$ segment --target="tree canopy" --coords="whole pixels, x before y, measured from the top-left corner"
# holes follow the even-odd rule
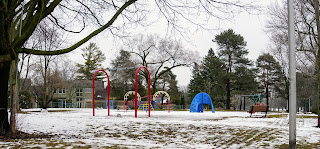
[[[241,74],[249,75],[253,72],[247,71],[248,67],[252,65],[248,58],[244,57],[248,54],[248,49],[245,49],[246,43],[243,38],[240,34],[236,34],[232,29],[228,29],[215,36],[215,39],[212,41],[218,44],[218,55],[223,63],[225,64],[226,73],[225,77],[226,87],[226,108],[230,110],[230,103],[231,93],[232,91],[237,89],[238,85],[237,87],[233,82],[245,76],[239,76],[240,72],[238,71],[240,71],[244,72]],[[251,77],[251,78],[250,82],[254,82],[254,78]]]
[[[208,53],[204,58],[199,67],[198,69],[196,65],[193,71],[193,73],[192,78],[188,87],[189,89],[189,96],[191,99],[197,94],[201,92],[205,92],[209,94],[212,98],[214,101],[216,107],[221,107],[225,106],[225,101],[224,99],[226,94],[225,89],[225,78],[226,72],[224,63],[216,56],[213,50],[214,49],[209,49]]]
[[[279,62],[277,62],[271,54],[265,53],[258,57],[257,62],[258,75],[263,87],[264,90],[265,88],[265,96],[267,100],[267,105],[269,105],[269,88],[271,87],[278,88],[280,89],[280,84],[282,84],[285,82],[284,79],[284,75],[282,72],[281,66],[280,66]],[[278,93],[280,92],[277,89]],[[283,88],[281,88],[281,89],[285,89]]]
[[[101,63],[106,59],[103,53],[97,46],[95,43],[90,43],[87,47],[82,49],[83,52],[82,55],[85,61],[85,63],[83,64],[77,64],[78,69],[78,73],[83,74],[76,77],[79,79],[83,79],[92,80],[95,72],[96,71],[103,68]],[[95,75],[97,76],[101,76],[103,72],[99,72]],[[98,79],[97,77],[96,79]]]

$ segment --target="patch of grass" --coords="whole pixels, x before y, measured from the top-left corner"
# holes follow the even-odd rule
[[[135,134],[134,134],[127,132],[125,133],[124,134],[124,135],[130,138],[138,138],[140,136]]]
[[[18,112],[17,110],[17,113],[22,114],[30,114],[27,112],[19,110]]]
[[[17,142],[19,138],[20,139],[24,139],[41,138],[48,138],[52,137],[51,135],[43,134],[39,134],[33,133],[35,134],[30,134],[19,131],[16,133],[10,133],[8,132],[0,133],[0,140],[10,142]]]
[[[113,133],[113,137],[121,137],[121,135]]]
[[[45,145],[48,147],[52,146],[53,147],[59,144],[60,143],[58,143],[55,141],[44,141]]]
[[[93,147],[90,145],[76,145],[71,148],[77,148],[77,149],[81,148],[82,149],[91,149]]]
[[[282,144],[280,145],[273,146],[276,148],[281,149],[289,149],[289,145],[287,144]]]
[[[124,147],[120,145],[116,144],[115,145],[102,147],[105,149],[120,149],[118,148],[125,149],[129,149],[126,147]]]
[[[225,109],[223,109],[215,108],[215,111],[239,111],[239,110]],[[207,110],[210,111],[211,111],[211,109]]]
[[[69,112],[73,110],[71,110],[48,110],[48,112]]]
[[[270,141],[276,139],[276,137],[271,136],[265,141]]]
[[[286,117],[289,115],[286,113],[282,114],[274,114],[266,116],[269,118],[281,118]],[[315,115],[297,115],[297,118],[317,118],[317,116]]]
[[[272,114],[274,115],[267,115],[268,118],[280,118],[287,117],[289,115],[287,114],[274,114],[276,115]]]
[[[297,118],[318,118],[318,116],[316,115],[313,116],[309,115],[297,115]]]
[[[71,110],[47,110],[47,112],[69,112],[73,110]],[[30,111],[26,112],[26,114],[30,112],[42,112],[38,110],[34,110],[36,111]]]

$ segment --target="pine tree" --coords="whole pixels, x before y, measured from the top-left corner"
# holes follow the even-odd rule
[[[231,103],[231,91],[235,90],[236,88],[234,82],[237,80],[236,69],[240,69],[240,67],[248,67],[251,65],[250,61],[246,58],[245,57],[248,53],[248,49],[245,49],[246,43],[243,37],[239,34],[235,34],[235,32],[231,29],[229,29],[215,36],[215,40],[212,42],[216,42],[218,46],[218,55],[219,57],[225,65],[226,71],[225,79],[226,89],[226,109],[230,109]]]
[[[82,55],[85,60],[85,64],[77,64],[78,70],[77,72],[81,74],[83,74],[76,77],[79,79],[83,79],[92,80],[95,72],[96,71],[103,68],[101,64],[106,58],[105,57],[101,50],[99,49],[95,43],[90,43],[89,46],[83,49],[82,48],[83,53]],[[100,72],[95,76],[99,76],[103,75],[103,72]],[[98,79],[97,77],[96,79]]]
[[[202,62],[201,71],[202,79],[204,80],[204,84],[203,89],[204,87],[204,92],[208,93],[215,104],[216,107],[221,107],[225,105],[224,98],[226,94],[225,87],[225,74],[226,76],[225,66],[223,62],[216,56],[213,50],[214,49],[209,49],[208,54],[204,59]]]
[[[188,86],[188,96],[190,100],[187,101],[188,105],[189,104],[193,101],[192,100],[196,95],[197,94],[204,91],[203,89],[204,83],[205,82],[202,78],[201,72],[200,70],[200,66],[196,63],[194,63],[194,65],[191,78],[190,82]]]
[[[135,64],[131,59],[131,55],[128,51],[122,50],[120,50],[120,55],[115,58],[111,63],[111,69],[112,67],[111,76],[112,76],[111,85],[112,89],[111,94],[113,97],[122,98],[123,98],[124,94],[129,91],[133,91],[135,89],[134,85],[135,81],[135,69],[122,69],[124,68],[133,67],[136,65]]]
[[[261,81],[263,88],[265,91],[265,96],[267,100],[267,105],[269,105],[269,90],[270,86],[273,86],[276,90],[276,91],[280,92],[280,86],[286,86],[284,85],[280,85],[285,83],[284,75],[282,72],[281,66],[280,66],[279,62],[276,61],[273,56],[268,53],[264,53],[258,57],[257,62],[258,76],[260,81]],[[282,90],[285,90],[285,87],[283,87]]]
[[[256,69],[243,66],[241,66],[235,68],[235,74],[236,78],[233,87],[234,85],[234,89],[235,93],[243,95],[247,95],[256,94],[258,87],[258,83],[256,80]]]
[[[180,94],[177,84],[176,75],[171,72],[173,71],[170,71],[166,72],[168,76],[168,89],[167,91],[170,96],[171,100],[171,102],[175,104],[179,104],[180,100]]]
[[[193,73],[192,78],[188,87],[189,93],[189,97],[192,99],[197,94],[201,92],[205,92],[209,94],[213,101],[216,107],[221,107],[225,104],[223,98],[224,98],[226,94],[225,87],[225,76],[226,72],[225,70],[225,66],[221,61],[215,54],[213,50],[214,49],[209,49],[208,53],[202,61],[200,66],[195,66]]]

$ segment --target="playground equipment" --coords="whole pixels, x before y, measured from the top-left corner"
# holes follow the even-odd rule
[[[150,109],[151,93],[151,89],[150,87],[151,83],[151,79],[149,71],[145,66],[141,66],[136,70],[135,79],[135,117],[137,117],[137,85],[138,73],[141,68],[143,68],[147,71],[148,75],[148,89],[149,93],[148,100],[148,111],[149,113],[148,114],[150,118]]]
[[[240,95],[240,97],[238,105],[239,110],[242,110],[242,106],[244,111],[245,109],[246,111],[247,107],[246,105],[253,105],[262,104],[263,95],[261,94],[257,94],[255,95]],[[246,104],[246,97],[248,97],[249,101],[248,100]]]
[[[206,104],[211,105],[212,111],[212,113],[215,113],[214,107],[213,106],[212,101],[210,97],[207,93],[202,92],[200,93],[199,93],[194,97],[190,106],[190,112],[203,112],[203,104]]]
[[[170,114],[170,97],[168,93],[164,91],[157,91],[153,96],[153,103],[152,104],[154,108],[156,98],[161,94],[163,94],[167,97],[168,101],[168,111]]]
[[[102,70],[98,70],[94,73],[93,80],[93,86],[92,90],[93,94],[93,99],[92,97],[93,101],[93,116],[95,116],[95,77],[97,73],[101,71],[105,73],[108,79],[108,85],[107,89],[108,95],[108,116],[110,116],[110,82],[108,74],[105,72],[107,71],[105,71],[101,69]]]
[[[128,111],[127,110],[127,104],[128,96],[136,93],[134,92],[136,91],[128,91],[124,96],[124,112]],[[138,101],[141,101],[141,97],[139,93],[137,93]]]
[[[114,100],[110,100],[110,109],[114,109]],[[108,101],[106,99],[106,107],[108,107]]]
[[[126,108],[128,104],[129,103],[131,103],[129,104],[135,106],[135,99],[131,99],[130,102],[129,102],[128,101],[128,97],[136,92],[132,91],[128,91],[124,96],[124,112],[126,112]],[[148,109],[148,104],[143,102],[142,100],[143,98],[147,98],[150,96],[147,96],[141,97],[139,93],[138,94],[138,109],[144,110],[147,111]],[[159,92],[155,92],[157,93],[153,95],[153,100],[152,98],[151,106],[150,108],[154,110],[156,98],[160,96],[160,93],[166,94],[165,95],[169,101],[170,99],[170,98],[169,94],[164,91],[157,91]],[[170,106],[169,109],[170,111]]]
[[[139,104],[138,102],[139,107],[137,108],[140,109],[144,111],[148,111],[148,107],[149,108],[147,101],[146,103],[141,103],[141,100]],[[150,110],[151,109],[155,110],[154,109],[154,105],[151,104]]]

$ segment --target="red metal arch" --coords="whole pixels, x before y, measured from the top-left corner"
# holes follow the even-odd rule
[[[150,106],[151,96],[151,90],[150,88],[151,82],[149,70],[144,66],[140,66],[136,71],[135,78],[135,117],[137,117],[137,83],[138,73],[141,68],[143,68],[147,71],[148,75],[148,87],[149,95],[148,99],[150,100],[148,100],[148,104],[149,110],[148,108],[149,116],[150,118],[150,110],[151,104]]]
[[[108,85],[107,89],[108,93],[108,116],[110,116],[110,107],[109,109],[110,105],[110,82],[109,77],[107,73],[107,72],[102,69],[98,70],[97,70],[94,75],[93,78],[93,86],[92,90],[93,94],[93,99],[92,97],[93,101],[93,116],[95,116],[95,77],[96,75],[99,71],[103,71],[106,75],[108,79]]]

